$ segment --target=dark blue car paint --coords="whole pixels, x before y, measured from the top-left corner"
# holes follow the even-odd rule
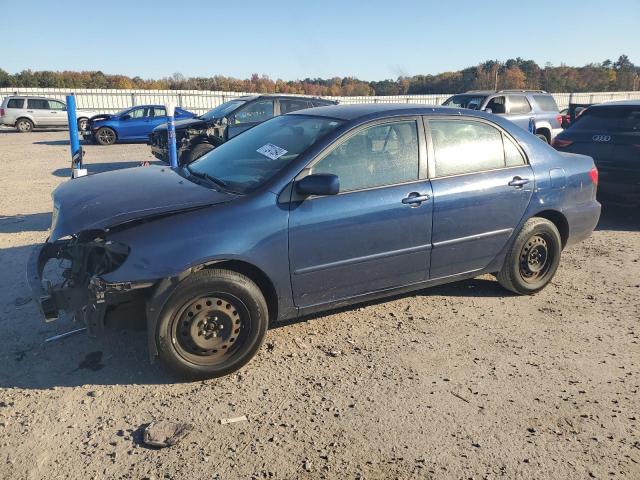
[[[171,286],[191,271],[210,264],[233,261],[236,265],[245,264],[260,273],[276,295],[273,322],[397,292],[408,291],[500,270],[510,244],[527,218],[540,215],[557,220],[567,246],[590,235],[598,220],[600,209],[588,172],[593,165],[591,158],[579,155],[562,155],[538,139],[498,116],[465,110],[392,105],[362,105],[314,108],[299,114],[318,115],[347,120],[344,126],[316,144],[259,189],[243,197],[216,192],[194,185],[211,204],[196,195],[199,208],[118,227],[115,219],[107,238],[130,246],[129,258],[116,270],[103,276],[105,283],[160,282],[157,291],[170,292]],[[493,171],[429,180],[423,163],[421,181],[324,197],[297,199],[291,183],[312,160],[339,137],[377,119],[423,116],[464,116],[488,120],[510,134],[522,148],[530,165]],[[183,202],[178,193],[187,180],[166,168],[161,181],[150,180],[159,174],[143,168],[129,171],[126,175],[139,181],[144,193],[169,211],[173,199],[177,210]],[[112,172],[70,182],[54,193],[54,200],[68,189],[70,198],[82,198],[76,209],[90,203],[94,182],[123,194],[112,206],[113,218],[124,208],[131,192],[120,189],[121,172]],[[166,296],[157,296],[148,313],[149,331],[153,333],[157,314]],[[64,232],[55,227],[51,241],[74,228],[77,232],[91,225],[69,221]],[[429,197],[417,207],[403,204],[401,200],[414,192]],[[531,180],[521,188],[506,186],[516,176]],[[109,227],[106,212],[100,227]],[[122,217],[132,221],[136,213]],[[421,156],[428,150],[421,144]]]

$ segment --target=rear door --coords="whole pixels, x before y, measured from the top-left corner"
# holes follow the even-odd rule
[[[531,198],[534,186],[533,173],[523,152],[510,135],[493,124],[479,119],[449,118],[430,118],[427,124],[430,138],[429,147],[429,169],[433,192],[433,233],[430,277],[434,279],[483,269],[498,255],[522,218]]]
[[[49,107],[49,103],[47,99],[33,98],[27,98],[27,113],[29,113],[33,119],[36,126],[52,126],[57,125]]]
[[[261,99],[249,103],[238,110],[229,116],[229,124],[227,128],[227,140],[250,128],[271,118],[274,116],[274,99]]]
[[[507,95],[507,104],[506,108],[507,112],[506,117],[511,121],[523,129],[528,130],[529,121],[532,116],[532,107],[525,95]]]

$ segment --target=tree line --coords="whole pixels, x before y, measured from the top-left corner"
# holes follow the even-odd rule
[[[540,89],[552,92],[627,91],[640,89],[640,66],[635,66],[626,55],[621,55],[616,61],[608,60],[579,67],[573,67],[565,65],[555,66],[549,63],[542,67],[532,60],[517,58],[504,61],[488,60],[478,65],[453,72],[447,72],[431,75],[401,76],[394,80],[366,81],[351,77],[336,77],[328,79],[314,78],[287,81],[280,79],[274,80],[265,75],[253,74],[248,80],[218,75],[211,77],[186,77],[179,73],[160,79],[144,79],[140,77],[106,74],[100,71],[40,71],[24,70],[13,75],[0,68],[0,87],[79,88],[191,90],[226,91],[265,93],[284,93],[329,96],[356,96],[453,93],[481,89]]]

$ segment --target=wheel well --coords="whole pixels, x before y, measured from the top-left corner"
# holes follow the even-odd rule
[[[536,134],[540,134],[544,135],[547,139],[547,140],[550,144],[551,138],[551,133],[549,129],[545,127],[541,127],[543,128],[537,128],[536,130]]]
[[[270,320],[276,321],[278,312],[278,297],[274,286],[269,277],[259,268],[249,263],[237,260],[228,260],[210,264],[205,268],[222,268],[234,271],[245,275],[257,284],[264,296],[268,307]]]
[[[23,116],[19,116],[21,117],[16,118],[15,124],[16,124],[21,120],[25,120],[29,121],[32,125],[35,125],[35,122],[31,119],[27,117]]]
[[[555,225],[559,232],[561,237],[563,249],[567,242],[569,234],[569,227],[568,222],[565,216],[560,212],[553,210],[545,210],[536,214],[535,217],[539,217],[544,218],[550,221]]]

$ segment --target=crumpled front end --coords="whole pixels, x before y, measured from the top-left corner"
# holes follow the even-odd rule
[[[55,321],[63,310],[86,325],[90,334],[97,334],[103,330],[105,314],[108,308],[126,301],[134,291],[149,287],[151,283],[107,283],[101,276],[114,271],[125,262],[129,254],[129,246],[107,240],[104,230],[93,230],[35,247],[30,257],[27,268],[27,278],[34,298],[46,322]],[[49,280],[44,277],[48,273],[54,273],[54,280]],[[49,271],[50,266],[55,268]]]

